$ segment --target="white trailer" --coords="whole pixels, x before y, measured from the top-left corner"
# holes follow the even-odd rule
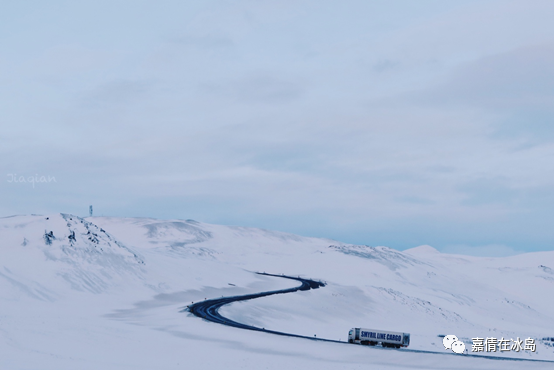
[[[376,345],[379,343],[384,347],[398,348],[403,347],[408,347],[410,340],[410,334],[408,333],[392,332],[388,331],[360,328],[353,328],[349,331],[348,338],[349,343],[353,343],[365,345]]]

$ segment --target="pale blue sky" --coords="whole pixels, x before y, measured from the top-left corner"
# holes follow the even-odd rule
[[[0,184],[0,215],[63,212],[85,215],[91,203],[99,215],[195,219],[207,222],[260,227],[369,245],[383,245],[403,249],[427,243],[442,251],[487,255],[501,255],[554,248],[554,160],[554,1],[273,1],[4,1],[0,19],[0,161],[4,179]],[[55,182],[33,184],[9,181],[15,176],[55,176]]]

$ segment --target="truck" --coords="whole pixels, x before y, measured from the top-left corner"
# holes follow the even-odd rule
[[[349,331],[348,338],[348,342],[357,344],[374,346],[380,343],[382,347],[397,348],[404,347],[408,347],[410,340],[410,334],[408,333],[395,332],[380,330],[361,328],[353,328]]]

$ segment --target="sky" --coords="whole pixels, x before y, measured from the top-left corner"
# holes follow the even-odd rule
[[[383,245],[401,250],[427,244],[443,252],[495,256],[554,249],[554,23],[554,2],[548,0],[502,1],[238,1],[52,1],[6,1],[0,14],[0,169],[0,216],[64,212],[85,216],[91,204],[95,215],[192,219],[212,223],[257,227],[374,246]]]

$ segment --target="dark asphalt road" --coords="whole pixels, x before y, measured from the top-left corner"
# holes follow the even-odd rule
[[[261,275],[270,276],[296,280],[302,283],[297,287],[286,289],[250,294],[246,295],[217,298],[203,301],[192,304],[186,310],[197,316],[205,319],[209,321],[248,330],[260,331],[279,335],[331,342],[344,343],[344,342],[320,338],[299,335],[270,330],[236,322],[224,317],[218,312],[220,307],[229,303],[247,300],[277,294],[281,294],[290,293],[298,291],[306,291],[312,289],[317,289],[326,285],[323,282],[297,277],[264,273],[257,273]]]
[[[248,300],[272,295],[290,293],[300,291],[306,291],[312,289],[317,289],[326,285],[323,282],[297,277],[264,273],[257,273],[261,275],[297,280],[301,283],[298,287],[286,289],[256,293],[238,296],[222,297],[198,302],[188,306],[182,312],[190,312],[194,315],[212,322],[243,329],[263,332],[277,335],[307,339],[316,341],[329,342],[344,344],[349,344],[348,342],[300,335],[276,331],[244,324],[225,318],[219,313],[219,309],[224,305],[236,302]],[[373,349],[398,351],[442,355],[449,355],[469,357],[494,360],[515,361],[528,361],[537,362],[554,363],[554,361],[531,359],[505,358],[496,356],[469,354],[460,355],[452,352],[437,352],[404,348],[400,349],[385,348],[376,346],[367,347]]]

